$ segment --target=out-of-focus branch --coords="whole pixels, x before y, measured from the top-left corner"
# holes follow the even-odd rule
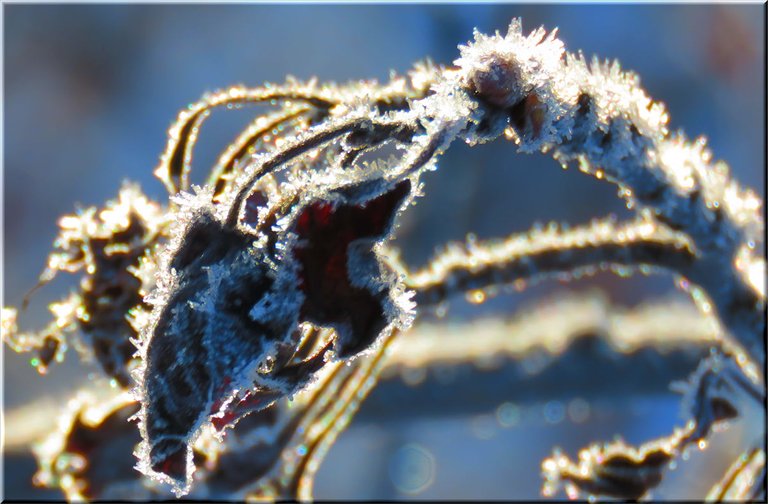
[[[566,456],[558,451],[541,464],[545,481],[542,493],[550,497],[556,494],[561,485],[565,485],[566,493],[571,499],[602,496],[633,500],[647,497],[649,491],[661,482],[665,470],[672,461],[684,453],[694,443],[701,449],[705,449],[709,435],[728,421],[742,416],[757,436],[764,437],[764,423],[754,427],[748,420],[759,416],[764,403],[763,392],[756,383],[745,377],[743,369],[735,361],[715,353],[702,363],[683,388],[686,395],[684,402],[689,418],[684,428],[677,428],[672,435],[648,442],[637,448],[627,445],[622,441],[593,445],[579,453],[578,463],[573,462]],[[732,487],[727,478],[723,480],[724,487]],[[759,472],[759,467],[753,468],[754,472]]]
[[[249,415],[228,432],[223,445],[205,432],[194,447],[198,468],[191,498],[243,498],[248,495],[307,499],[311,494],[312,479],[327,449],[351,418],[382,372],[385,380],[408,375],[413,369],[429,373],[434,369],[470,364],[487,370],[507,359],[521,363],[529,356],[543,352],[554,362],[585,334],[595,334],[619,355],[632,354],[643,348],[652,348],[663,353],[679,348],[704,349],[722,339],[712,324],[701,317],[691,304],[680,302],[665,302],[627,310],[611,307],[602,296],[589,295],[548,301],[526,311],[511,321],[485,320],[469,325],[420,325],[411,334],[386,337],[371,355],[356,359],[348,366],[336,364],[327,366],[312,387],[299,393],[292,402],[282,401],[269,409]],[[126,451],[118,458],[132,461],[131,450],[140,439],[133,423],[103,423],[104,418],[126,418],[136,407],[129,399],[118,404],[108,398],[77,403],[42,450],[40,483],[62,487],[69,495],[90,498],[124,498],[162,494],[162,487],[148,481],[128,466],[120,473],[103,473],[94,465],[111,445],[110,457],[117,457],[117,451]],[[51,404],[51,415],[41,414],[41,407],[31,407],[9,414],[6,421],[12,451],[55,429],[51,423],[56,416],[56,405]],[[319,335],[311,346],[317,349],[330,335]],[[408,414],[409,408],[398,408],[399,415]],[[470,329],[474,337],[465,337]],[[36,422],[37,430],[28,428]]]
[[[706,502],[757,502],[766,500],[766,455],[763,448],[753,448],[746,451],[733,463],[724,476],[710,491],[706,497]]]
[[[467,323],[419,323],[409,332],[401,334],[391,346],[381,373],[381,380],[390,381],[401,378],[410,382],[415,371],[425,376],[437,369],[468,365],[485,371],[508,362],[517,362],[531,372],[538,372],[554,362],[586,334],[599,339],[618,356],[632,354],[644,349],[651,349],[663,355],[681,349],[703,350],[713,345],[719,346],[723,339],[712,319],[702,317],[692,304],[679,300],[650,303],[631,309],[624,309],[610,304],[602,294],[591,293],[578,296],[564,296],[548,300],[524,309],[516,316],[508,320],[494,318],[482,319]],[[59,406],[51,397],[42,399],[6,413],[6,448],[13,451],[21,449],[44,436],[54,428],[53,421],[58,415]],[[534,355],[536,362],[525,362]],[[315,386],[319,389],[324,378]]]
[[[554,358],[566,351],[573,342],[585,334],[595,334],[617,353],[628,354],[643,348],[654,348],[663,353],[675,348],[717,345],[723,338],[712,318],[703,317],[691,304],[679,299],[644,304],[632,309],[622,308],[611,304],[602,294],[592,292],[579,295],[561,295],[522,309],[517,315],[507,320],[497,318],[481,319],[466,323],[418,323],[412,331],[400,337],[387,363],[384,377],[397,370],[412,369],[428,369],[432,367],[470,363],[485,367],[496,357],[507,357],[518,360],[542,350]]]

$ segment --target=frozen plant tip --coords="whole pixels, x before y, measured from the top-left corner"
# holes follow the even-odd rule
[[[394,216],[409,199],[415,182],[407,177],[391,181],[367,178],[358,170],[316,179],[331,185],[309,180],[300,190],[270,193],[249,186],[253,175],[247,171],[243,188],[238,187],[230,206],[211,207],[212,194],[204,189],[177,197],[176,224],[169,247],[161,253],[158,287],[150,299],[155,306],[141,335],[142,366],[139,393],[142,403],[141,426],[151,470],[183,483],[189,479],[191,468],[190,443],[205,423],[220,417],[246,397],[258,410],[303,388],[323,363],[329,346],[303,361],[292,362],[300,342],[299,323],[306,322],[334,328],[337,335],[334,348],[339,358],[350,358],[370,347],[382,332],[410,324],[410,305],[396,275],[382,269],[375,246],[391,233]],[[251,167],[257,173],[275,164],[274,158],[289,157],[280,153]],[[239,203],[248,202],[253,220],[241,223]],[[292,148],[298,153],[307,151],[306,143],[299,139]]]

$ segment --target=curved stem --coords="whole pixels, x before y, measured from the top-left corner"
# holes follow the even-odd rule
[[[500,242],[470,242],[466,246],[451,244],[424,267],[414,272],[406,273],[406,286],[416,291],[415,301],[419,307],[439,304],[455,293],[487,289],[502,285],[511,285],[555,274],[571,274],[588,269],[610,266],[623,273],[626,268],[650,267],[666,269],[685,275],[695,259],[695,255],[684,235],[664,230],[645,220],[638,220],[619,225],[612,220],[594,221],[590,226],[561,230],[552,224],[545,230],[533,230],[527,233],[512,236]],[[405,272],[405,267],[392,260],[395,268]]]

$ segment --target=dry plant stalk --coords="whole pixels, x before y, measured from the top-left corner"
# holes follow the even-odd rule
[[[69,338],[83,355],[94,357],[125,394],[89,421],[80,406],[55,448],[41,454],[41,484],[61,486],[70,498],[133,498],[171,490],[177,495],[235,498],[250,496],[311,499],[312,479],[325,452],[376,382],[392,343],[411,326],[418,308],[440,303],[456,293],[467,293],[478,302],[503,287],[609,269],[623,276],[635,270],[672,272],[704,313],[717,317],[717,350],[684,385],[690,421],[685,428],[637,449],[616,443],[583,451],[578,467],[559,453],[544,462],[545,495],[553,495],[564,481],[569,496],[646,497],[662,476],[663,468],[692,442],[703,442],[725,420],[756,415],[764,401],[765,262],[759,253],[764,231],[761,198],[732,181],[724,162],[714,162],[702,138],[693,142],[668,131],[665,108],[645,95],[636,76],[612,65],[565,53],[562,41],[540,29],[524,36],[520,20],[513,21],[506,36],[477,34],[450,68],[425,63],[383,85],[373,81],[339,86],[294,81],[252,89],[235,87],[207,95],[178,114],[156,173],[170,193],[167,203],[150,202],[136,186],[124,186],[117,201],[64,218],[40,286],[62,271],[82,274],[80,288],[64,301],[50,305],[55,321],[39,333],[18,332],[15,309],[3,308],[3,339],[16,351],[34,353],[33,362],[41,371],[62,357]],[[437,167],[437,159],[457,139],[473,145],[502,137],[514,142],[523,153],[540,151],[614,185],[638,218],[624,224],[607,217],[580,228],[553,225],[496,242],[452,245],[419,271],[409,271],[386,246],[400,214],[425,190],[420,175]],[[189,187],[193,148],[206,118],[217,107],[242,107],[253,103],[276,108],[259,116],[224,150],[203,187]],[[736,463],[710,495],[761,495],[752,483],[765,480],[765,455],[758,442],[742,464]],[[98,484],[96,461],[119,439],[134,448],[142,478],[128,475],[113,485]],[[227,468],[255,459],[244,477],[234,482]],[[391,145],[400,154],[386,159],[381,153]]]

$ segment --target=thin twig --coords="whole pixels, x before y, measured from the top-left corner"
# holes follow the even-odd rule
[[[589,226],[561,229],[555,224],[510,237],[500,242],[478,242],[473,240],[464,245],[450,244],[424,267],[412,273],[405,272],[405,267],[392,258],[392,265],[405,274],[407,286],[416,291],[415,299],[419,308],[438,304],[458,293],[477,292],[506,285],[519,285],[553,275],[569,275],[609,268],[621,274],[626,274],[633,269],[661,268],[682,274],[686,273],[694,259],[694,253],[684,235],[663,229],[646,220],[638,220],[619,225],[612,219],[592,222]]]

